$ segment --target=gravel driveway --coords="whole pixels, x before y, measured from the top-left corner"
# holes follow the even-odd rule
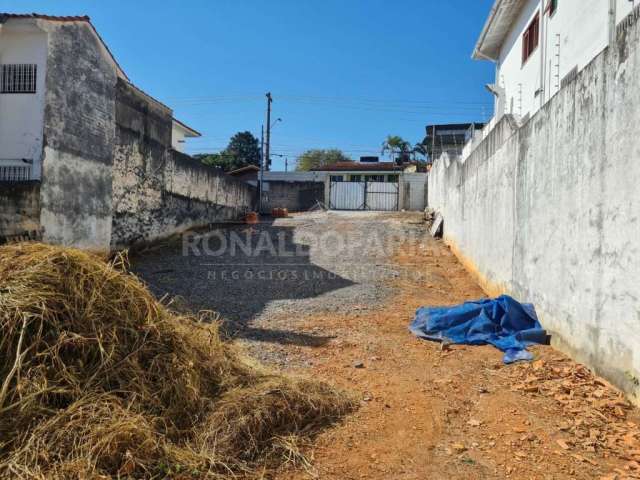
[[[268,220],[254,226],[230,225],[196,235],[192,233],[171,245],[161,246],[133,258],[133,269],[158,296],[180,297],[188,309],[195,310],[212,310],[221,314],[224,333],[246,343],[251,352],[264,361],[284,366],[288,364],[287,351],[279,346],[295,345],[306,346],[325,344],[330,338],[311,332],[302,331],[296,320],[305,315],[334,313],[340,315],[355,311],[365,313],[384,303],[393,292],[388,280],[403,274],[399,266],[390,261],[398,246],[410,239],[427,235],[420,213],[336,212],[314,212],[294,215],[285,219]]]

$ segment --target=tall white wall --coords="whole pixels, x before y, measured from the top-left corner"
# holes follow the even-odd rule
[[[635,24],[618,35],[616,42],[587,65],[573,82],[559,92],[520,129],[506,116],[465,161],[437,161],[429,176],[429,204],[443,213],[445,239],[490,294],[510,293],[520,300],[534,302],[544,327],[552,332],[555,345],[591,367],[627,392],[636,403],[640,403],[640,287],[637,276],[640,271],[640,188],[640,48],[640,25]]]
[[[0,166],[5,159],[33,159],[32,176],[36,178],[40,177],[43,140],[45,97],[45,84],[47,61],[47,34],[30,25],[23,25],[18,21],[12,21],[10,25],[0,26],[0,64],[15,64],[24,63],[37,65],[37,81],[36,94],[0,94]]]

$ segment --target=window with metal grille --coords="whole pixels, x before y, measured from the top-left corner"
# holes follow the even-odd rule
[[[385,176],[383,175],[368,175],[365,177],[367,182],[384,182],[385,180]]]
[[[0,182],[11,182],[26,181],[31,179],[31,166],[0,166]]]
[[[33,64],[7,64],[1,66],[0,77],[0,92],[6,94],[32,94],[36,92],[37,65]]]

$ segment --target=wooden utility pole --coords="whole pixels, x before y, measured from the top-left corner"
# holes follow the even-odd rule
[[[271,93],[266,93],[267,101],[267,110],[266,133],[265,156],[265,168],[268,172],[270,168],[270,150],[271,128],[271,110],[272,98]]]

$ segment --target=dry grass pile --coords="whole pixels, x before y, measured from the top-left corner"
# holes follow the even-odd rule
[[[48,479],[53,478],[211,478],[255,475],[299,458],[295,442],[307,439],[354,408],[352,400],[322,383],[276,375],[248,362],[229,344],[221,341],[211,318],[193,318],[176,315],[156,300],[134,275],[127,273],[122,258],[108,263],[86,252],[38,244],[0,246],[0,478]]]

